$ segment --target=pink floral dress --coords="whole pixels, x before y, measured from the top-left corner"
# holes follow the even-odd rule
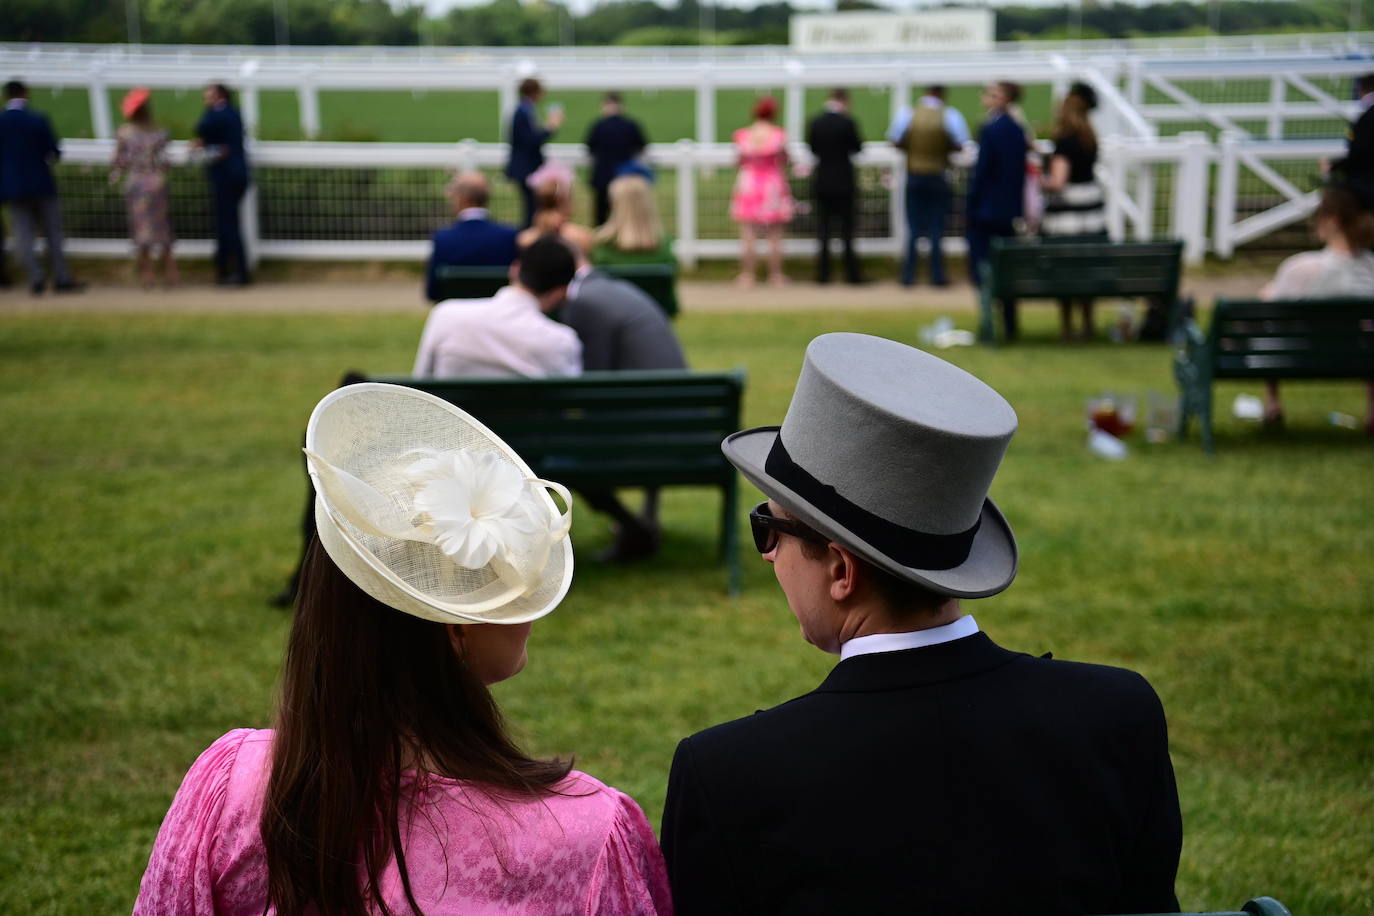
[[[786,134],[782,128],[775,126],[760,139],[749,126],[734,132],[733,141],[740,158],[739,172],[731,198],[731,217],[737,222],[757,224],[778,224],[790,221],[794,211],[794,204],[787,178],[784,172]]]
[[[169,246],[175,241],[169,214],[168,163],[166,149],[169,140],[167,131],[162,129],[145,129],[133,124],[123,124],[117,130],[117,141],[111,176],[112,181],[123,177],[130,237],[136,248]]]
[[[412,794],[399,813],[409,875],[417,901],[428,916],[448,914],[545,916],[549,914],[652,916],[671,913],[671,900],[662,856],[644,814],[631,798],[575,770],[559,788],[563,794],[524,802],[497,802],[475,785],[437,777],[415,778]],[[259,824],[270,761],[273,731],[238,729],[220,738],[195,761],[178,791],[156,839],[133,912],[146,916],[180,914],[262,916],[266,900],[268,875]],[[382,896],[394,913],[410,912],[394,863],[382,877]]]

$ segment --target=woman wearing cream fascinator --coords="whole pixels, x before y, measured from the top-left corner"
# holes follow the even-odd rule
[[[511,740],[488,687],[522,670],[531,623],[556,608],[571,584],[570,495],[558,484],[535,479],[525,462],[478,421],[437,397],[403,387],[370,383],[338,388],[317,405],[306,432],[306,454],[316,489],[318,540],[310,547],[286,654],[275,730],[234,729],[216,742],[192,765],[158,833],[134,913],[302,914],[669,913],[672,907],[662,858],[643,813],[632,799],[559,761],[529,758]]]

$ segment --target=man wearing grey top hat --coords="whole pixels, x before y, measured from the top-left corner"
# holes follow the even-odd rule
[[[773,570],[807,641],[841,659],[818,689],[782,705],[684,738],[672,764],[661,835],[678,916],[702,913],[1118,913],[1178,910],[1174,884],[1181,843],[1181,822],[1162,706],[1148,682],[1130,670],[1037,658],[1000,648],[960,606],[960,600],[990,596],[1009,587],[1017,571],[1017,548],[1009,524],[986,494],[1018,422],[1010,405],[985,383],[936,357],[888,340],[856,334],[827,334],[812,341],[784,425],[734,433],[721,446],[734,465],[769,497],[750,514],[756,545]]]

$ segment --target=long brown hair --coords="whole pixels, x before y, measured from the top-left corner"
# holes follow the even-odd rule
[[[1088,114],[1093,106],[1090,100],[1078,92],[1070,92],[1063,99],[1058,109],[1052,136],[1057,140],[1069,137],[1074,137],[1086,151],[1091,152],[1097,150],[1097,137]]]
[[[270,776],[260,824],[269,874],[268,903],[282,916],[297,916],[313,906],[323,913],[362,916],[374,911],[393,916],[380,894],[381,875],[393,854],[410,910],[421,913],[412,891],[397,820],[403,771],[409,768],[483,784],[496,796],[519,799],[552,795],[572,764],[529,758],[513,743],[492,695],[453,651],[448,627],[397,611],[376,601],[350,582],[314,539],[303,567],[299,598],[285,656]]]

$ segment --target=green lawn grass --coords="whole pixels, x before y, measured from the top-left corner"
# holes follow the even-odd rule
[[[499,142],[505,138],[496,91],[320,91],[321,139],[346,141],[451,142],[469,138],[482,142]],[[623,93],[629,113],[641,122],[652,142],[666,142],[696,137],[695,93],[689,90],[630,89],[617,86]],[[60,137],[93,137],[89,97],[84,88],[55,89],[35,88],[32,94],[32,106],[49,114]],[[735,129],[748,123],[755,97],[769,91],[779,100],[779,123],[786,123],[786,94],[780,86],[716,90],[716,139],[726,143]],[[550,85],[544,106],[556,102],[564,106],[567,120],[553,142],[581,143],[598,114],[602,90],[562,90]],[[260,91],[260,140],[298,140],[303,138],[296,94],[285,90]],[[189,139],[203,106],[199,90],[158,89],[153,92],[154,114],[179,139]],[[866,140],[882,140],[890,119],[890,93],[886,87],[851,87],[853,110]],[[1051,115],[1049,85],[1028,85],[1023,107],[1038,128],[1048,128]],[[982,120],[978,86],[958,86],[950,89],[950,103],[961,109],[973,128]],[[807,116],[820,111],[828,90],[812,89],[804,93]],[[119,102],[128,87],[111,87],[107,94],[113,124],[120,122]]]
[[[287,616],[265,605],[294,563],[302,490],[298,443],[309,410],[346,367],[404,371],[425,315],[7,315],[0,318],[0,525],[0,876],[0,913],[127,912],[160,820],[187,766],[210,741],[232,727],[268,725]],[[1255,386],[1219,385],[1218,457],[1208,460],[1194,441],[1151,446],[1136,439],[1129,461],[1108,464],[1084,450],[1083,400],[1104,390],[1171,392],[1167,350],[1159,346],[1063,345],[1054,340],[1051,309],[1029,307],[1025,344],[944,354],[1000,389],[1022,421],[993,492],[1020,537],[1022,574],[1006,594],[965,605],[1000,643],[1026,651],[1134,667],[1151,679],[1167,707],[1186,828],[1179,889],[1184,908],[1234,907],[1253,893],[1271,893],[1303,914],[1368,912],[1374,899],[1374,619],[1373,444],[1362,434],[1328,425],[1328,411],[1360,415],[1364,394],[1357,383],[1288,384],[1288,432],[1274,439],[1225,414],[1233,395]],[[577,577],[566,604],[534,628],[529,669],[497,691],[514,724],[538,753],[576,755],[581,767],[633,794],[657,823],[672,749],[682,735],[810,690],[832,661],[804,644],[765,563],[746,556],[743,597],[729,601],[714,555],[716,499],[684,489],[667,493],[665,551],[658,561],[627,569],[599,567],[591,557],[609,541],[606,522],[587,511],[576,515]],[[824,330],[862,330],[911,342],[933,312],[684,314],[678,326],[695,367],[747,366],[746,423],[775,423],[783,416],[807,340]]]

